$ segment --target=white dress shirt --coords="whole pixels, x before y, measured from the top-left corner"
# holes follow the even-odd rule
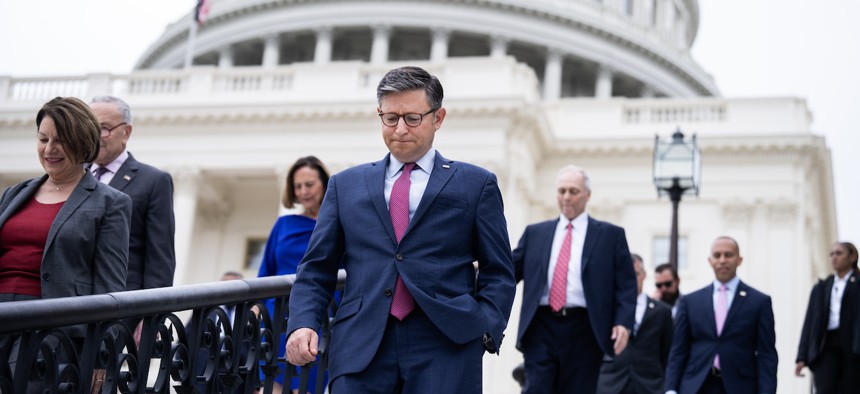
[[[565,307],[587,307],[581,276],[581,266],[584,241],[587,232],[588,214],[584,212],[570,221],[561,214],[555,230],[548,268],[546,285],[542,296],[539,303],[541,305],[549,305],[549,292],[555,270],[556,264],[564,238],[566,234],[566,228],[569,222],[573,224],[570,259],[568,265],[566,297]]]
[[[646,294],[643,292],[637,296],[637,300],[635,312],[634,335],[637,333],[641,325],[648,303]]]
[[[834,280],[833,284],[829,311],[828,330],[834,330],[839,328],[842,299],[846,285],[852,271],[848,271],[841,279],[838,275],[834,275]]]

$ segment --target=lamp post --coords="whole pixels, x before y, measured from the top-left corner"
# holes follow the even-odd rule
[[[653,169],[654,183],[658,193],[658,197],[669,196],[673,206],[672,224],[671,228],[669,262],[677,273],[678,265],[678,207],[683,195],[698,195],[699,189],[701,160],[695,134],[689,139],[685,140],[683,133],[678,128],[669,140],[660,138],[658,134],[655,138]]]

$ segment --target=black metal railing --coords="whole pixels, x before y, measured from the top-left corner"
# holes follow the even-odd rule
[[[10,363],[8,355],[0,353],[0,394],[23,393],[37,389],[41,392],[62,393],[90,393],[94,384],[103,384],[102,393],[253,393],[260,387],[263,393],[271,393],[275,377],[283,373],[286,387],[295,373],[295,368],[286,368],[277,355],[286,319],[271,319],[264,300],[274,298],[274,316],[286,316],[294,275],[214,282],[202,284],[66,298],[0,303],[0,334],[19,338],[18,357]],[[303,368],[300,379],[300,393],[312,385],[321,394],[328,353],[329,328],[327,320],[320,334],[319,371],[316,382],[309,382],[307,368]],[[138,347],[130,321],[142,321]],[[222,305],[235,308],[232,325]],[[79,327],[86,329],[84,338],[68,334]],[[346,274],[341,271],[337,287],[342,289]],[[184,322],[178,315],[189,311],[192,317]]]

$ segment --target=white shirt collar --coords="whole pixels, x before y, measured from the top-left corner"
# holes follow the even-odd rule
[[[428,174],[432,173],[433,166],[435,161],[436,149],[431,147],[416,163],[419,168]],[[392,155],[389,155],[388,174],[388,178],[396,176],[405,163],[401,162]]]

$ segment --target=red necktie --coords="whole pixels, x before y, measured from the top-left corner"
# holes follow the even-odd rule
[[[409,223],[409,195],[411,183],[411,171],[415,167],[415,163],[405,163],[401,174],[392,187],[389,204],[389,213],[393,226],[397,242],[399,243],[403,236]],[[403,320],[414,308],[415,304],[414,299],[409,292],[399,273],[397,277],[390,313],[399,320]]]
[[[572,236],[572,224],[568,223],[566,230],[566,234],[562,244],[556,264],[550,289],[550,298],[549,302],[553,311],[559,311],[565,306],[566,302],[567,281],[569,260],[570,260]]]

